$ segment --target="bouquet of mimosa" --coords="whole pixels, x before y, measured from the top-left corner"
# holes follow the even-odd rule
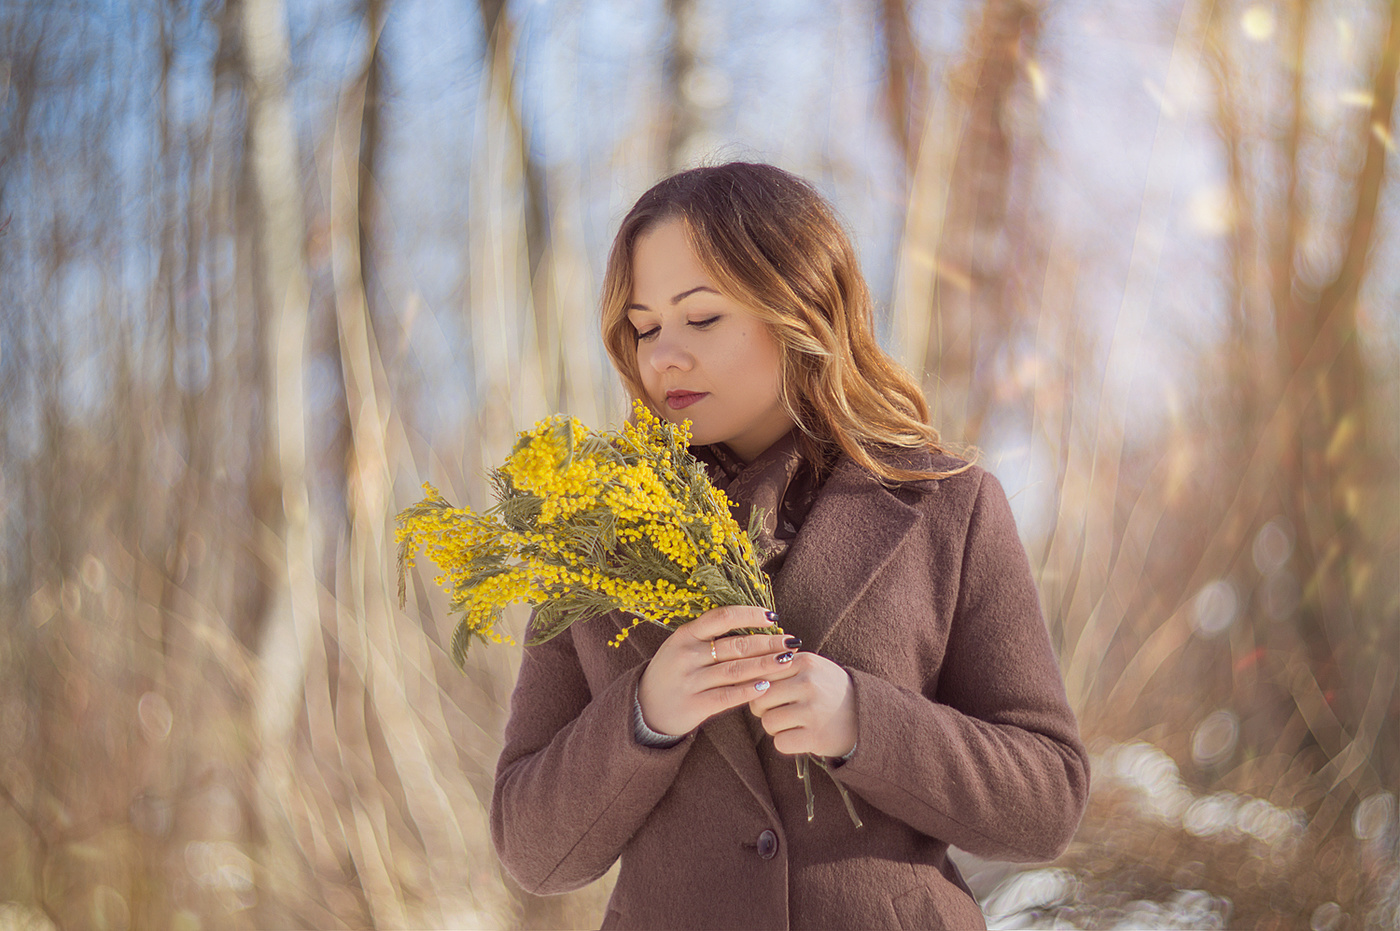
[[[638,401],[635,420],[616,432],[593,432],[571,417],[551,416],[521,434],[505,463],[490,474],[497,504],[485,513],[454,507],[427,483],[425,499],[399,514],[399,602],[404,603],[406,574],[421,549],[441,571],[436,583],[450,593],[452,613],[461,615],[452,639],[452,658],[461,666],[472,639],[505,641],[496,625],[505,606],[518,602],[538,606],[531,627],[531,644],[546,641],[571,625],[616,610],[631,616],[632,627],[646,620],[671,630],[714,607],[729,605],[773,606],[771,586],[755,555],[754,541],[760,515],[755,514],[746,533],[733,518],[727,497],[709,481],[702,466],[688,450],[689,428],[662,421]],[[628,626],[612,640],[616,646],[628,635]]]
[[[496,504],[484,513],[452,506],[428,483],[425,499],[398,514],[399,605],[406,601],[406,576],[420,550],[440,569],[436,582],[449,593],[452,613],[460,616],[451,641],[451,657],[462,667],[472,640],[509,641],[496,627],[504,608],[514,602],[536,606],[528,642],[542,643],[576,623],[618,610],[632,619],[610,642],[617,647],[637,624],[647,621],[671,630],[715,607],[734,605],[774,606],[771,586],[754,549],[762,514],[752,513],[747,530],[739,528],[725,493],[710,482],[701,463],[689,452],[689,427],[660,420],[641,402],[634,403],[635,419],[616,432],[594,432],[570,417],[552,416],[522,432],[504,464],[490,473]],[[808,755],[801,754],[796,763],[807,793],[809,820],[813,811]],[[843,787],[836,782],[853,820],[860,824]],[[778,627],[732,633],[782,633]]]

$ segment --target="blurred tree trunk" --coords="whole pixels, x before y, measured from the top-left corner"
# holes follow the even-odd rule
[[[258,645],[259,792],[266,805],[278,806],[291,780],[288,756],[303,700],[306,665],[321,638],[311,533],[307,470],[304,377],[310,292],[306,258],[300,163],[287,79],[291,52],[282,0],[242,0],[242,43],[247,79],[252,193],[257,207],[259,286],[267,306],[263,349],[266,380],[267,461],[264,467],[281,506],[266,542],[271,563],[278,567]]]
[[[927,105],[928,73],[910,18],[908,0],[879,0],[879,13],[886,65],[884,71],[884,106],[894,140],[903,160],[906,176],[912,176],[917,166],[919,142],[922,138]]]
[[[537,272],[546,249],[548,232],[546,218],[547,194],[543,170],[534,158],[515,80],[515,59],[518,44],[506,8],[506,0],[479,0],[480,13],[487,42],[486,63],[493,89],[504,100],[511,123],[510,130],[519,149],[522,169],[524,175],[526,231],[531,276]]]
[[[188,544],[206,475],[208,432],[197,429],[199,396],[189,378],[195,314],[190,306],[199,299],[198,270],[201,261],[198,222],[205,212],[194,208],[202,186],[195,142],[182,130],[174,65],[183,19],[191,11],[177,0],[164,0],[155,11],[158,94],[154,131],[157,156],[148,196],[149,221],[158,249],[156,286],[151,292],[145,331],[163,335],[159,389],[153,405],[142,400],[115,412],[119,432],[137,432],[140,424],[149,426],[175,449],[176,474],[167,476],[168,494],[159,506],[138,514],[133,508],[118,531],[129,536],[133,551],[147,550],[147,560],[159,570],[154,650],[132,650],[129,687],[134,694],[178,708],[192,689],[187,663],[192,643],[181,636],[182,603],[190,573]],[[189,747],[181,742],[136,740],[119,778],[129,780],[133,806],[161,807],[180,796]],[[141,880],[133,884],[130,906],[138,924],[165,925],[171,921],[172,903],[155,895],[142,894],[162,872],[181,840],[156,829],[139,837],[131,869]],[[128,617],[123,642],[140,643],[142,635],[135,617]],[[143,444],[134,444],[141,459]]]
[[[0,307],[8,318],[18,311],[17,294],[9,277],[15,273],[6,260],[13,219],[11,199],[8,195],[11,180],[29,136],[28,128],[34,108],[41,54],[46,50],[43,37],[47,29],[47,11],[30,9],[21,14],[15,13],[0,19],[0,75]]]
[[[386,0],[363,0],[364,36],[369,45],[362,71],[363,101],[357,177],[356,203],[359,263],[365,287],[367,312],[371,321],[375,321],[378,287],[377,264],[375,260],[375,229],[379,211],[379,200],[376,189],[376,172],[381,151],[381,133],[383,104],[384,60],[380,39],[384,24]]]
[[[1241,79],[1225,46],[1223,32],[1231,26],[1225,6],[1213,5],[1207,25],[1209,36],[1203,48],[1216,85],[1216,126],[1223,145],[1229,198],[1228,211],[1233,220],[1226,238],[1227,259],[1231,271],[1227,280],[1228,335],[1224,361],[1229,368],[1234,429],[1226,435],[1241,442],[1234,455],[1247,457],[1250,438],[1254,437],[1264,414],[1263,397],[1272,391],[1273,366],[1267,356],[1271,340],[1268,303],[1269,283],[1262,279],[1257,261],[1261,238],[1257,214],[1260,194],[1249,166],[1250,153],[1245,134]],[[1289,145],[1295,156],[1286,162],[1294,169],[1301,121],[1302,67],[1294,71],[1293,115],[1288,133]],[[1296,215],[1297,171],[1288,172],[1288,215]],[[1300,53],[1306,30],[1297,30],[1295,53]],[[1286,237],[1296,240],[1296,229]]]
[[[353,211],[347,215],[355,226],[354,271],[357,291],[371,334],[375,331],[374,268],[375,163],[380,149],[381,103],[383,60],[380,39],[384,24],[385,4],[382,0],[361,0],[360,9],[362,56],[359,68],[342,93],[333,146],[347,147],[340,126],[352,126],[358,133],[350,157],[355,196],[352,201],[337,188],[330,192],[342,202],[350,201]],[[320,479],[338,492],[344,508],[337,513],[328,539],[349,528],[353,519],[347,482],[353,468],[354,442],[353,436],[355,409],[349,398],[348,374],[344,370],[343,324],[338,313],[326,322],[322,339],[332,347],[329,355],[336,365],[337,425],[324,463],[318,471]],[[334,283],[338,312],[343,272],[337,268]],[[321,556],[326,569],[332,569],[335,555],[327,546]],[[332,249],[340,246],[338,237],[345,234],[339,228],[332,230]],[[332,223],[344,221],[332,204]],[[333,654],[337,647],[333,640],[327,639],[326,648]],[[334,184],[345,184],[345,179],[333,171]],[[328,662],[333,666],[337,658],[330,655]]]
[[[704,118],[688,90],[692,85],[697,67],[698,49],[696,0],[666,0],[665,6],[671,37],[663,62],[663,74],[665,115],[663,122],[665,137],[664,164],[668,175],[689,167],[687,161],[692,140],[703,130]]]
[[[30,138],[30,122],[35,106],[48,12],[29,7],[0,10],[0,120],[0,341],[0,441],[9,441],[11,419],[32,401],[28,389],[35,367],[26,359],[31,327],[22,301],[18,259],[11,247],[15,239],[11,186]],[[31,550],[26,541],[0,557],[13,560],[0,593],[14,599],[5,603],[19,605],[37,586]],[[0,479],[21,485],[21,477],[29,470],[19,465],[18,458],[7,455],[0,465]],[[28,511],[29,504],[13,504],[16,510]]]
[[[258,650],[274,591],[280,585],[278,565],[264,555],[263,529],[280,526],[282,504],[274,463],[275,440],[270,425],[271,360],[266,352],[272,303],[265,281],[258,188],[250,144],[253,137],[254,104],[250,70],[244,40],[245,0],[225,0],[219,20],[218,66],[223,78],[215,87],[223,92],[223,101],[241,118],[231,127],[227,147],[242,156],[227,163],[226,191],[233,242],[230,305],[250,309],[245,326],[236,328],[229,354],[233,361],[227,390],[237,400],[227,412],[232,424],[230,435],[246,437],[245,474],[242,489],[249,521],[237,530],[238,543],[232,556],[235,585],[229,625],[238,644],[253,654]]]
[[[151,309],[151,331],[163,333],[162,377],[159,406],[153,413],[163,435],[180,448],[182,467],[162,516],[162,550],[157,559],[164,569],[159,600],[161,621],[160,650],[168,657],[172,636],[173,603],[179,583],[179,566],[185,558],[184,548],[198,494],[199,470],[195,401],[190,385],[184,384],[177,368],[187,365],[190,316],[186,303],[191,292],[186,285],[199,265],[198,243],[195,235],[197,215],[192,202],[198,179],[182,177],[179,165],[188,158],[192,169],[196,159],[173,136],[179,130],[173,125],[178,89],[172,75],[180,11],[174,0],[164,0],[156,14],[158,27],[159,93],[157,128],[159,154],[150,200],[151,224],[158,230],[159,254],[154,299],[160,303]],[[178,244],[180,221],[187,222],[188,240]]]
[[[1014,258],[1026,231],[1018,230],[1010,216],[1014,172],[1026,170],[1024,113],[1040,24],[1040,4],[1034,0],[986,0],[964,58],[937,93],[923,131],[923,151],[905,150],[919,163],[911,187],[899,298],[907,318],[898,331],[906,365],[923,378],[935,422],[949,437],[975,444],[994,396],[992,374],[1017,323],[1012,303]]]
[[[994,375],[998,354],[1015,329],[1015,308],[1009,306],[1016,231],[1008,227],[1009,201],[1019,141],[1012,113],[1018,93],[1025,93],[1025,66],[1033,57],[1039,32],[1039,4],[1030,0],[988,0],[973,39],[973,59],[955,77],[969,98],[966,128],[952,179],[948,223],[934,297],[944,336],[953,335],[952,344],[944,340],[938,360],[942,382],[965,387],[968,393],[963,411],[953,421],[963,425],[957,436],[971,443],[979,439],[982,423],[994,401]]]
[[[560,409],[564,393],[565,349],[552,309],[547,260],[550,247],[549,222],[549,197],[546,174],[532,151],[530,133],[515,76],[518,45],[505,0],[479,0],[480,14],[486,37],[486,69],[491,91],[508,120],[507,130],[511,144],[518,153],[522,185],[522,208],[526,245],[527,270],[534,326],[533,335],[547,408],[551,411]]]

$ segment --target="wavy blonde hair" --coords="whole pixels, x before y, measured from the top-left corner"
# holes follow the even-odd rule
[[[872,299],[847,236],[831,208],[809,183],[772,165],[737,162],[689,170],[664,179],[642,195],[622,222],[611,249],[603,285],[601,324],[605,346],[629,393],[649,404],[638,369],[636,333],[626,314],[633,287],[632,265],[636,240],[660,223],[679,218],[699,261],[724,295],[751,309],[766,324],[780,346],[781,375],[780,401],[802,433],[805,454],[815,463],[828,463],[837,449],[887,482],[947,477],[969,467],[934,472],[902,468],[873,455],[876,451],[927,450],[934,454],[947,453],[929,419],[928,405],[916,380],[880,348],[874,334]]]

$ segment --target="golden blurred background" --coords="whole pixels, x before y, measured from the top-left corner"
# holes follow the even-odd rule
[[[443,652],[451,621],[426,574],[412,578],[407,611],[397,608],[392,519],[429,478],[457,503],[488,505],[485,477],[522,427],[555,410],[615,426],[625,406],[595,330],[596,290],[611,232],[635,196],[671,169],[734,158],[772,161],[812,179],[844,216],[867,265],[886,347],[922,377],[946,440],[973,446],[1009,490],[1096,772],[1090,809],[1072,849],[1048,867],[961,860],[994,928],[1400,928],[1400,252],[1395,113],[1400,0],[658,0],[0,0],[0,929],[596,927],[609,880],[564,898],[534,899],[504,877],[491,850],[485,814],[519,648],[476,649],[463,676]]]

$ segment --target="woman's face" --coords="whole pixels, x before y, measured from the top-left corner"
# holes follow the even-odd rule
[[[722,295],[693,252],[680,219],[672,219],[659,223],[636,239],[632,262],[633,287],[627,315],[638,336],[637,361],[648,401],[663,417],[673,422],[692,421],[692,441],[698,445],[725,443],[742,459],[749,462],[795,426],[780,402],[780,347],[766,326],[750,309]]]

